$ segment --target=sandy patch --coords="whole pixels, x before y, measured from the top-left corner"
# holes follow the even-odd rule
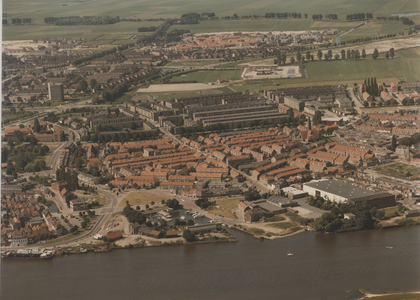
[[[137,90],[137,92],[142,93],[164,92],[190,91],[193,91],[209,89],[216,89],[222,87],[226,85],[220,84],[210,85],[202,83],[189,83],[185,84],[165,84],[151,85],[147,88],[141,88]]]
[[[267,65],[253,66],[249,66],[245,68],[242,74],[242,78],[246,80],[260,79],[267,78],[271,79],[276,78],[293,78],[302,76],[298,66],[287,66]]]
[[[26,54],[27,53],[23,51],[23,48],[33,48],[33,50],[38,50],[38,46],[40,45],[48,47],[49,45],[42,42],[34,42],[31,40],[17,40],[15,41],[3,41],[2,44],[2,51],[10,55],[18,56],[22,56]],[[9,49],[16,50],[21,50],[17,53],[11,53],[7,50]]]

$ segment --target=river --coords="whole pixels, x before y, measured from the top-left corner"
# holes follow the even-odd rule
[[[270,241],[261,241],[238,231],[232,231],[238,238],[238,242],[116,250],[110,253],[94,253],[64,256],[45,261],[2,260],[1,271],[1,299],[29,299],[33,300],[60,299],[196,299],[306,299],[358,299],[361,295],[357,289],[365,289],[373,293],[389,293],[420,291],[420,226],[395,229],[324,235],[313,232],[302,233],[287,238]],[[289,249],[294,253],[294,257],[286,257]],[[394,246],[393,250],[385,247]]]

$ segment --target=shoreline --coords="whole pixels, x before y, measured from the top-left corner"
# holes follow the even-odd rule
[[[420,291],[412,292],[393,293],[383,294],[372,294],[365,290],[360,289],[359,291],[363,294],[365,295],[357,300],[362,300],[370,298],[384,297],[389,296],[395,296],[402,295],[400,296],[407,295],[413,295],[420,294]]]

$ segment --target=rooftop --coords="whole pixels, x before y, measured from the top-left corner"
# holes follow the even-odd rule
[[[330,180],[312,181],[303,185],[325,191],[333,194],[351,199],[368,196],[372,196],[378,194],[377,192],[371,191],[361,188],[354,186],[343,181],[334,180],[332,179],[328,179]]]

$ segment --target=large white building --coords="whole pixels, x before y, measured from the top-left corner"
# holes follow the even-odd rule
[[[329,179],[327,180],[322,180],[312,181],[303,185],[303,190],[312,196],[319,196],[331,201],[340,203],[340,202],[353,204],[366,201],[371,205],[379,208],[393,206],[395,205],[395,196],[391,194],[371,191],[352,185],[343,181]]]

